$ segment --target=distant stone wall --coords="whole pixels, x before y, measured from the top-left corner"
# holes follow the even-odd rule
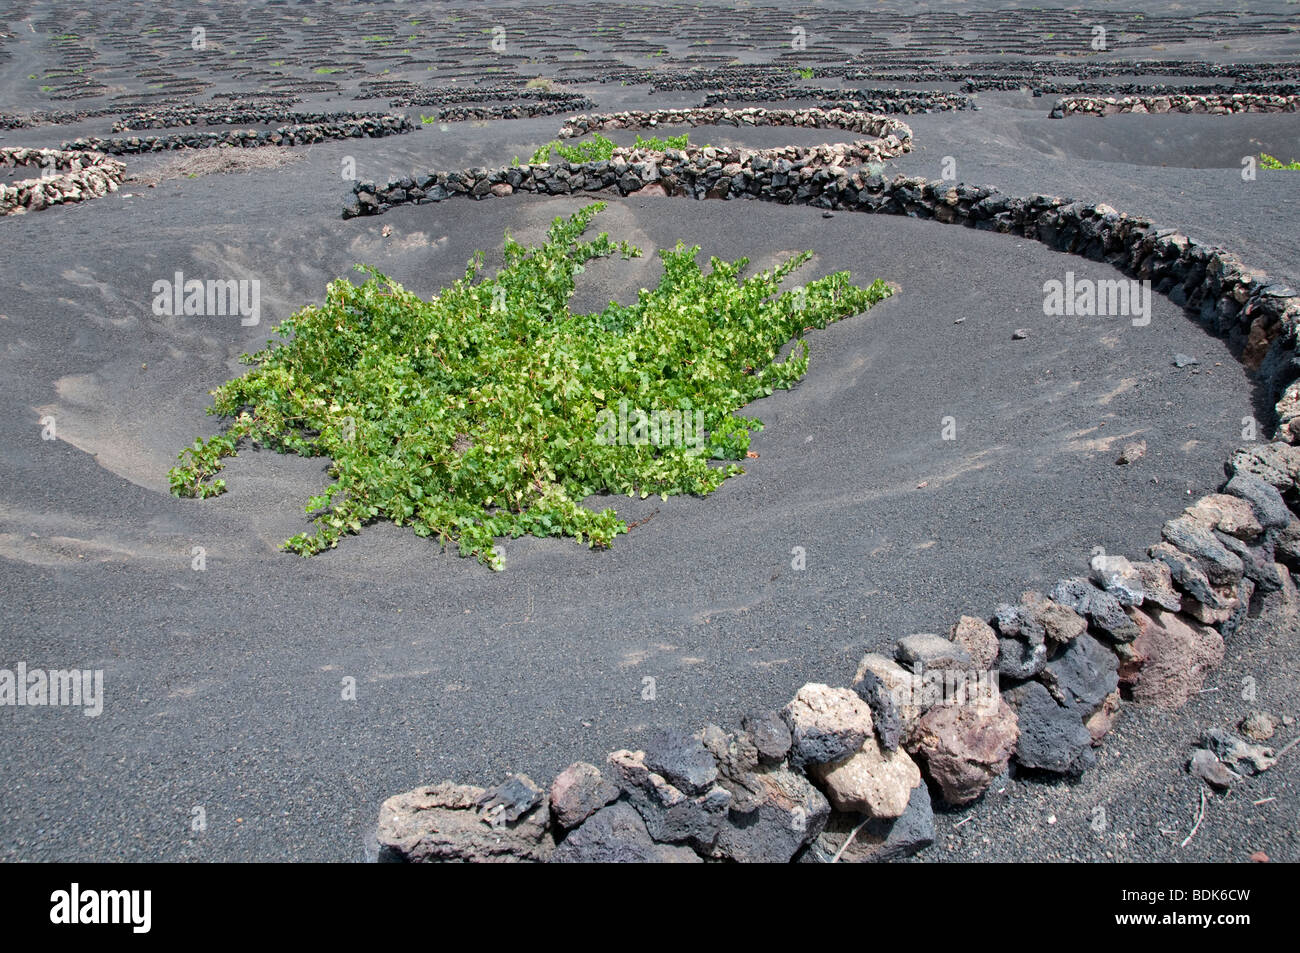
[[[201,125],[270,124],[280,122],[298,126],[317,125],[337,125],[367,119],[379,121],[396,118],[379,113],[361,113],[341,111],[312,113],[295,111],[282,104],[258,103],[224,106],[216,103],[167,106],[135,111],[113,123],[112,132],[119,132],[143,129]]]
[[[909,114],[978,109],[974,100],[967,94],[930,90],[886,89],[838,89],[829,87],[763,86],[747,86],[719,90],[706,95],[703,102],[704,107],[739,101],[759,102],[798,99],[827,101],[821,108],[850,109],[878,114]]]
[[[85,201],[117,190],[125,174],[124,164],[95,152],[72,152],[38,148],[4,147],[0,149],[0,167],[32,166],[39,173],[35,178],[21,180],[9,185],[0,184],[0,216],[37,211],[56,205]],[[49,170],[57,171],[54,175],[43,174]]]
[[[149,153],[191,148],[285,146],[301,145],[348,138],[377,138],[411,132],[416,128],[406,116],[374,115],[320,122],[286,125],[271,131],[247,129],[232,129],[219,132],[194,132],[113,138],[80,138],[61,144],[64,150],[93,151],[115,155]]]
[[[519,192],[566,195],[607,192],[806,204],[824,209],[898,214],[1036,239],[1051,248],[1108,263],[1133,278],[1144,279],[1233,346],[1276,408],[1274,441],[1243,445],[1224,465],[1228,481],[1167,522],[1153,546],[1134,540],[1135,559],[1098,553],[1083,574],[998,605],[986,617],[962,616],[944,634],[917,633],[900,639],[890,655],[866,654],[849,687],[809,683],[780,711],[754,711],[732,730],[706,724],[698,732],[661,731],[641,751],[613,751],[599,764],[575,762],[544,788],[519,774],[490,789],[445,783],[393,796],[381,808],[378,835],[382,859],[416,861],[879,861],[915,854],[935,839],[931,789],[951,805],[970,805],[1013,768],[1031,775],[1072,776],[1090,768],[1125,699],[1160,708],[1179,708],[1200,688],[1249,613],[1291,610],[1299,600],[1292,577],[1300,560],[1300,297],[1224,251],[1106,206],[1041,195],[1014,198],[990,188],[898,176],[888,180],[860,164],[910,148],[911,137],[864,116],[855,128],[887,137],[858,144],[754,151],[705,148],[659,152],[620,150],[607,162],[433,172],[378,186],[358,182],[345,216],[380,213],[399,203],[507,196]],[[629,123],[629,113],[571,121],[568,135]],[[655,111],[641,121],[682,122],[680,111]]]
[[[911,128],[899,120],[858,110],[809,108],[782,109],[753,107],[735,109],[724,107],[700,107],[679,109],[633,110],[606,114],[582,115],[575,117],[564,124],[558,134],[560,138],[572,138],[603,129],[646,128],[662,125],[676,125],[789,126],[811,128],[836,128],[877,137],[891,143],[897,154],[911,149]]]
[[[1294,112],[1300,109],[1300,94],[1244,93],[1207,94],[1140,95],[1120,97],[1069,96],[1057,100],[1050,114],[1050,118],[1063,118],[1076,115],[1104,116],[1125,113],[1142,113],[1227,114],[1253,112]]]
[[[455,122],[485,120],[530,118],[571,112],[575,109],[589,108],[593,104],[582,96],[570,101],[545,101],[484,105],[466,104],[450,105],[437,108],[432,112],[432,118],[438,121]]]

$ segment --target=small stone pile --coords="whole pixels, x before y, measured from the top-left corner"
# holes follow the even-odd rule
[[[1050,113],[1050,118],[1062,118],[1078,115],[1104,116],[1125,113],[1159,114],[1166,113],[1209,114],[1219,115],[1252,112],[1294,112],[1300,108],[1300,94],[1256,93],[1205,94],[1136,95],[1118,98],[1110,97],[1076,96],[1063,97],[1056,102]]]
[[[91,199],[117,190],[125,175],[125,164],[96,152],[72,152],[38,148],[0,147],[0,165],[8,167],[33,166],[42,171],[54,170],[60,174],[51,175],[45,174],[8,185],[0,184],[0,216],[20,214],[44,209],[54,205],[65,204]]]
[[[415,127],[406,116],[375,115],[345,118],[333,121],[287,125],[271,131],[247,129],[235,129],[219,132],[198,132],[138,137],[109,138],[89,137],[62,143],[61,149],[102,152],[114,155],[159,152],[190,148],[286,146],[301,145],[346,138],[380,138],[414,131]]]

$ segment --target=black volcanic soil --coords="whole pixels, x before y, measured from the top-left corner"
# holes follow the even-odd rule
[[[344,160],[376,181],[422,169],[505,164],[553,137],[562,115],[529,120],[423,126],[411,135],[304,147],[302,161],[269,171],[125,185],[95,202],[0,221],[0,518],[1,666],[104,668],[107,699],[99,719],[68,710],[6,709],[0,718],[7,773],[0,819],[0,857],[9,860],[361,860],[383,798],[436,779],[489,782],[513,770],[543,781],[572,761],[639,744],[654,727],[737,722],[749,707],[782,705],[805,680],[847,683],[860,655],[1082,571],[1091,546],[1132,554],[1193,498],[1215,489],[1257,394],[1225,346],[1160,297],[1147,328],[1116,318],[1048,318],[1041,313],[1045,280],[1118,274],[1028,240],[918,221],[756,203],[613,197],[596,226],[642,246],[646,258],[590,265],[574,307],[629,299],[659,273],[654,251],[683,240],[721,258],[749,257],[762,268],[799,249],[815,250],[807,278],[840,269],[897,283],[900,292],[872,310],[810,335],[812,366],[801,385],[750,407],[766,424],[745,473],[707,499],[606,500],[630,520],[654,516],[601,554],[565,540],[507,540],[508,569],[498,575],[388,524],[369,527],[328,554],[302,561],[277,546],[307,525],[302,506],[325,482],[323,461],[246,450],[226,468],[229,493],[209,502],[168,495],[166,473],[181,446],[218,426],[204,411],[209,390],[239,372],[238,355],[262,347],[274,325],[365,261],[427,296],[459,276],[477,248],[498,263],[503,232],[529,242],[580,200],[528,197],[399,208],[381,217],[342,221]],[[1269,615],[1238,634],[1204,694],[1175,716],[1129,708],[1092,773],[1076,785],[1015,782],[974,811],[940,816],[940,842],[920,860],[1245,860],[1253,850],[1297,861],[1297,754],[1212,805],[1200,833],[1182,849],[1200,795],[1181,767],[1198,733],[1258,707],[1297,716],[1295,619]],[[943,156],[955,157],[959,180],[1106,202],[1225,246],[1282,280],[1300,280],[1292,236],[1300,173],[1266,172],[1242,182],[1239,157],[1264,151],[1291,158],[1300,116],[1047,118],[1051,97],[981,93],[979,111],[910,117],[917,149],[885,170],[938,178]],[[237,70],[288,71],[272,61],[358,62],[360,37],[404,29],[398,7],[326,19],[319,5],[291,9],[333,24],[316,38],[283,18],[210,31],[221,43],[271,46],[237,68],[194,70],[168,53],[169,72],[225,88],[258,89]],[[94,108],[106,98],[49,102],[26,77],[56,53],[53,4],[29,3],[0,49],[0,110]],[[262,319],[154,317],[151,285],[184,276],[260,280]],[[118,95],[155,93],[128,37],[178,28],[182,15],[141,3],[108,18],[95,75]],[[1212,53],[1295,62],[1295,35],[1262,30],[1216,43],[1192,36],[1155,57]],[[573,31],[616,19],[603,4],[568,4],[590,20],[547,19],[555,47],[540,67],[509,61],[509,74],[572,68]],[[699,103],[704,93],[594,83],[577,87],[605,109]],[[339,87],[306,95],[300,109],[382,108],[383,101],[350,99],[366,73],[316,74],[305,64],[296,78]],[[802,130],[693,129],[694,141],[765,146],[853,137]],[[109,128],[106,118],[0,132],[4,144],[47,145]],[[384,77],[435,83],[473,58],[449,48]],[[699,54],[681,28],[660,44],[670,67]],[[1150,450],[1135,466],[1114,465],[1121,445],[1141,438]],[[501,12],[482,8],[454,30],[479,30]],[[844,33],[840,51],[807,60],[834,63],[859,50]],[[126,156],[128,174],[145,174],[159,158]],[[190,834],[192,807],[206,808],[208,831]],[[1284,4],[1260,4],[1257,20],[1282,19]],[[41,417],[56,418],[58,441],[41,440]],[[357,679],[358,701],[339,700],[344,677]],[[1259,683],[1258,702],[1239,697],[1245,676]],[[1198,369],[1173,368],[1176,351],[1199,358]],[[787,35],[748,57],[770,62]],[[807,570],[791,569],[792,548],[806,548]],[[946,416],[957,419],[957,440],[940,439]],[[206,571],[190,569],[194,546],[205,549]],[[656,679],[656,701],[642,701],[643,678]],[[1098,805],[1108,811],[1105,831],[1091,829]]]

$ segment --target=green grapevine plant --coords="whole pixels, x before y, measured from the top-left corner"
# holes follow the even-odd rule
[[[246,444],[330,459],[331,484],[306,504],[316,530],[289,538],[284,548],[309,557],[372,521],[386,519],[502,569],[493,541],[504,536],[568,536],[603,549],[628,528],[612,509],[591,510],[582,501],[595,494],[708,494],[743,468],[729,461],[744,459],[758,420],[735,415],[745,404],[796,383],[808,369],[807,343],[801,339],[783,361],[778,351],[806,330],[864,311],[891,293],[881,280],[858,288],[843,271],[783,293],[778,284],[812,255],[805,252],[764,273],[742,278],[748,260],[726,263],[712,257],[707,274],[696,262],[697,246],[661,250],[662,280],[631,304],[611,303],[599,313],[572,314],[568,303],[585,262],[620,251],[625,259],[641,252],[602,233],[592,241],[582,239],[603,203],[593,202],[571,216],[555,218],[542,245],[527,248],[505,235],[504,265],[494,277],[484,277],[481,251],[469,262],[465,275],[427,302],[370,267],[363,285],[340,279],[329,283],[324,303],[305,307],[273,329],[280,339],[241,359],[251,370],[215,389],[209,413],[228,419],[224,431],[184,449],[169,476],[173,494],[201,498],[223,493],[222,461]],[[700,446],[623,445],[599,439],[597,419],[625,401],[632,406],[703,414]]]

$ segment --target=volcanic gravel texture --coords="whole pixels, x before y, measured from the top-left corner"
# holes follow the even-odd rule
[[[107,701],[98,719],[70,709],[1,709],[0,857],[9,860],[362,860],[383,798],[436,779],[488,784],[515,770],[544,782],[570,762],[637,745],[655,728],[737,723],[749,708],[781,706],[805,680],[847,684],[861,655],[1081,572],[1093,545],[1135,557],[1191,499],[1214,490],[1259,396],[1228,348],[1159,296],[1148,327],[1119,318],[1045,318],[1042,287],[1047,279],[1120,277],[1113,269],[1019,238],[914,220],[757,203],[611,197],[596,227],[642,246],[644,259],[589,264],[574,308],[628,300],[658,277],[656,250],[683,241],[763,268],[800,249],[815,250],[806,278],[848,268],[859,283],[883,277],[901,290],[870,311],[809,335],[812,364],[804,382],[748,408],[765,422],[746,472],[706,499],[602,500],[640,524],[605,553],[560,540],[506,540],[507,571],[496,574],[383,523],[308,561],[280,552],[279,543],[308,526],[301,506],[326,483],[323,461],[245,450],[226,467],[227,494],[204,502],[170,497],[166,474],[181,446],[216,429],[206,392],[240,372],[237,356],[263,346],[271,327],[364,261],[427,296],[459,277],[476,249],[498,265],[503,232],[529,242],[582,201],[530,196],[400,207],[378,218],[341,221],[349,159],[361,180],[508,162],[554,137],[564,114],[522,120],[424,125],[411,135],[300,147],[301,161],[243,174],[136,182],[166,157],[127,157],[128,179],[116,195],[0,221],[0,567],[2,666],[103,668]],[[107,113],[0,131],[2,144],[44,146],[108,131],[128,106],[274,93],[302,112],[388,109],[362,85],[391,80],[469,90],[552,76],[606,110],[698,105],[710,87],[665,89],[700,67],[740,85],[788,86],[791,67],[813,68],[816,86],[901,85],[920,69],[949,70],[932,88],[955,90],[966,62],[981,76],[1108,75],[1117,82],[1225,82],[1215,63],[1282,83],[1300,78],[1296,6],[1263,2],[1233,13],[1195,2],[1174,11],[1134,0],[1124,11],[880,3],[864,14],[831,3],[801,10],[722,4],[279,5],[9,2],[0,17],[0,113]],[[1276,860],[1300,860],[1297,754],[1211,803],[1200,831],[1185,848],[1200,794],[1181,767],[1202,729],[1233,724],[1252,707],[1298,715],[1296,621],[1279,614],[1250,621],[1195,701],[1174,716],[1127,706],[1095,769],[1074,785],[1016,778],[971,810],[942,815],[929,859],[1244,860],[1260,849]],[[916,148],[883,170],[936,178],[950,155],[960,181],[1104,202],[1225,246],[1282,281],[1300,281],[1293,240],[1300,173],[1239,174],[1243,155],[1300,156],[1300,115],[1047,117],[1052,99],[1014,90],[977,93],[978,110],[907,116]],[[154,317],[151,285],[174,276],[260,280],[262,320]],[[692,141],[764,147],[854,138],[822,130],[695,128]],[[1092,54],[1090,24],[1118,20],[1109,52]],[[1122,445],[1140,439],[1150,450],[1137,464],[1115,466]],[[492,52],[492,26],[505,23],[506,53]],[[191,49],[191,27],[206,26],[207,51]],[[807,50],[789,49],[794,26],[807,28]],[[45,416],[56,418],[58,440],[40,439]],[[346,677],[357,679],[357,701],[340,700]],[[956,418],[957,440],[941,439],[944,417]],[[190,569],[194,546],[205,550],[206,570]],[[793,548],[806,549],[807,570],[792,569]],[[189,828],[201,805],[208,829]],[[1175,369],[1180,351],[1201,364]]]

